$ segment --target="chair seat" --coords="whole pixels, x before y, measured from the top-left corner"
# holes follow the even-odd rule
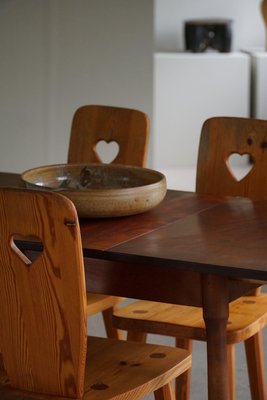
[[[129,331],[140,331],[144,332],[197,340],[202,341],[206,341],[206,331],[201,308],[179,305],[175,305],[146,301],[138,301],[129,305],[116,310],[113,315],[113,323],[116,328]],[[247,339],[252,336],[265,326],[267,322],[267,294],[260,294],[256,296],[244,296],[230,303],[229,310],[229,318],[227,328],[227,338],[228,344],[237,343]]]
[[[87,361],[85,373],[85,383],[83,400],[121,400],[141,398],[150,392],[160,387],[178,375],[186,371],[191,365],[191,354],[185,350],[163,346],[124,341],[119,341],[111,339],[92,337],[88,337],[87,356]],[[63,400],[63,397],[44,395],[17,390],[9,387],[6,378],[2,363],[0,358],[0,398],[7,400],[20,400],[24,398],[28,400]]]
[[[97,313],[107,309],[111,307],[114,307],[124,299],[120,297],[106,295],[91,293],[87,293],[87,301],[86,312],[88,316],[93,315]]]

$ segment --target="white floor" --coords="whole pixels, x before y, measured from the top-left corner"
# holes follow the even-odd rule
[[[207,391],[206,376],[207,372],[206,365],[206,343],[195,342],[193,352],[193,362],[191,388],[191,400],[207,400]],[[178,170],[166,169],[160,171],[165,174],[167,180],[167,185],[169,189],[175,189],[189,191],[194,191],[195,185],[195,170],[192,168],[184,168]],[[242,343],[236,346],[236,400],[251,400],[246,367],[246,361]],[[89,317],[88,326],[89,335],[105,336],[102,319],[100,315]],[[165,337],[161,337],[157,335],[149,335],[148,341],[151,343],[157,343],[167,345],[174,345],[174,341],[173,338]],[[265,363],[267,367],[267,331],[265,328],[264,333]],[[150,400],[154,399],[153,394],[145,398],[145,400]]]

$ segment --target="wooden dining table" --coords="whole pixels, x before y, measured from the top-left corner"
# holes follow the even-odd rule
[[[253,290],[267,281],[267,202],[238,197],[218,197],[181,191],[168,190],[165,199],[152,210],[142,214],[125,217],[97,219],[80,218],[80,224],[84,255],[87,290],[93,292],[177,304],[183,304],[202,307],[207,333],[208,400],[229,400],[229,392],[227,373],[226,327],[229,313],[229,302]],[[24,187],[19,174],[0,173],[0,187]]]

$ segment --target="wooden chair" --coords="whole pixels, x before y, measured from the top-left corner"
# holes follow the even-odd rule
[[[267,121],[253,119],[225,117],[217,117],[206,120],[202,129],[198,156],[196,190],[199,193],[218,195],[245,196],[254,199],[267,199]],[[114,326],[128,331],[128,337],[133,340],[145,340],[147,333],[152,333],[177,337],[175,345],[192,350],[192,340],[206,341],[206,335],[202,312],[199,308],[176,305],[162,304],[145,301],[139,301],[115,311],[113,319]],[[267,400],[263,357],[262,330],[267,322],[267,295],[254,293],[254,295],[242,297],[230,304],[230,315],[227,329],[228,343],[229,380],[231,389],[231,400],[235,400],[235,387],[234,344],[244,340],[246,352],[252,400]],[[229,165],[229,157],[236,153],[240,155],[246,155],[251,161],[251,171],[241,179],[235,178],[235,172]],[[177,380],[177,399],[189,399],[190,370]]]
[[[148,150],[149,132],[149,120],[147,115],[141,111],[116,107],[97,105],[86,105],[77,109],[73,118],[70,139],[68,157],[68,163],[102,163],[103,161],[97,150],[98,144],[102,142],[106,145],[117,145],[118,151],[114,158],[111,162],[114,163],[144,167],[146,163]],[[112,326],[112,316],[116,306],[122,299],[114,296],[110,296],[88,293],[87,296],[87,316],[102,312],[106,332],[108,337],[120,339],[122,334]]]
[[[156,400],[173,400],[173,390],[170,381],[191,366],[191,354],[183,349],[101,338],[86,336],[86,294],[84,268],[79,223],[75,207],[71,201],[62,195],[50,192],[13,189],[0,189],[0,235],[1,239],[0,254],[0,293],[1,311],[0,334],[0,398],[7,400],[35,399],[44,400],[61,400],[69,398],[89,400],[99,400],[114,399],[119,400],[138,399],[156,390]],[[39,241],[42,251],[32,259],[25,255],[18,240],[23,238],[24,243],[34,239]]]

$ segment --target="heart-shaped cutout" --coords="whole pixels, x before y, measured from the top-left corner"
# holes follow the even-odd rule
[[[19,235],[13,235],[10,240],[10,245],[15,254],[16,254],[25,265],[29,266],[40,256],[43,251],[43,244],[39,238],[35,236],[27,236],[27,237]],[[29,250],[33,247],[36,247],[36,250]]]
[[[236,153],[232,153],[228,158],[226,162],[227,167],[229,171],[235,180],[239,182],[243,179],[250,173],[254,166],[254,163],[252,157],[247,153],[242,154]]]
[[[111,163],[117,156],[119,152],[119,145],[116,141],[112,141],[108,142],[102,140],[97,142],[96,146],[96,150],[98,155],[100,159],[103,163]]]

